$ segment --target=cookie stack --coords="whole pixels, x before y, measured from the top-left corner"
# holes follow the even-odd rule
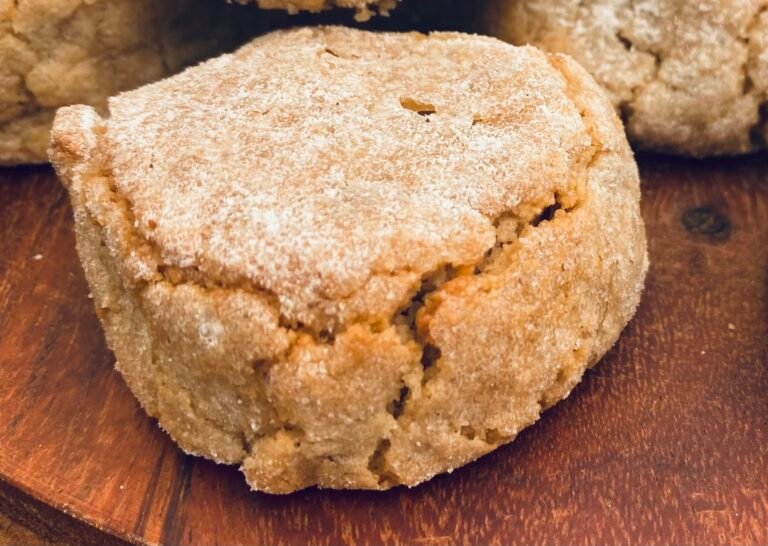
[[[117,367],[140,402],[185,451],[224,463],[239,464],[252,488],[282,494],[310,486],[377,489],[416,484],[467,463],[508,442],[572,389],[612,345],[637,308],[648,264],[637,168],[622,124],[638,147],[697,155],[747,152],[766,143],[760,112],[766,101],[766,9],[757,2],[731,2],[739,8],[656,2],[495,0],[474,6],[476,20],[458,22],[516,43],[459,32],[385,32],[315,24],[264,33],[244,46],[162,80],[190,63],[229,49],[261,29],[270,17],[255,5],[228,6],[223,0],[153,2],[21,0],[0,8],[0,37],[7,105],[0,117],[0,160],[6,163],[39,161],[54,109],[61,106],[54,121],[48,155],[72,198],[80,257]],[[326,11],[348,23],[411,8],[390,2],[258,0],[261,8]],[[132,25],[116,25],[116,10]],[[105,99],[153,79],[157,82]]]

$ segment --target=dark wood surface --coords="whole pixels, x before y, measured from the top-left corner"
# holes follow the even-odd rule
[[[768,544],[768,156],[737,160],[694,162],[650,156],[642,158],[644,209],[650,243],[651,267],[642,306],[616,346],[571,395],[511,444],[466,467],[411,490],[401,488],[383,493],[310,490],[283,497],[250,493],[237,470],[183,455],[141,410],[112,366],[75,254],[70,210],[64,193],[47,167],[0,171],[0,509],[35,528],[43,526],[84,543],[116,542],[115,537],[140,544],[424,544],[757,544]]]
[[[0,513],[0,545],[5,546],[66,546],[66,543],[57,541],[49,541],[42,537],[36,532],[13,520],[4,514]]]

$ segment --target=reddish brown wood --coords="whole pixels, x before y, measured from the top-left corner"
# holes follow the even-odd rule
[[[668,543],[717,544],[768,543],[768,157],[701,162],[650,157],[643,157],[644,209],[650,240],[651,268],[641,309],[615,348],[570,396],[511,444],[471,465],[412,490],[402,489],[381,493],[308,490],[284,498],[249,492],[237,470],[182,455],[142,412],[113,368],[74,251],[70,210],[49,169],[0,170],[0,477],[5,491],[21,491],[55,513],[67,512],[116,536],[142,544],[545,544]]]

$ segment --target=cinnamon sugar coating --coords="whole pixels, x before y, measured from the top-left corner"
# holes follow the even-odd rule
[[[399,484],[413,485],[466,463],[510,441],[545,409],[569,394],[584,372],[611,347],[637,306],[648,264],[636,166],[613,107],[591,78],[570,59],[477,36],[372,33],[336,27],[274,32],[238,50],[160,82],[109,100],[109,118],[84,105],[60,110],[53,131],[51,159],[72,197],[81,259],[117,366],[144,407],[186,452],[241,466],[252,488],[281,494],[309,486],[382,489]]]

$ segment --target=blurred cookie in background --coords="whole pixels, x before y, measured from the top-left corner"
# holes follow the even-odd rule
[[[356,20],[365,21],[369,19],[376,13],[386,15],[397,6],[397,0],[235,0],[241,4],[254,3],[264,9],[274,9],[285,10],[292,15],[304,11],[316,13],[334,8],[348,8],[356,11]]]
[[[384,3],[377,4],[378,9],[371,9],[370,2],[368,11],[362,18],[360,10],[355,7],[353,1],[347,6],[341,3],[320,2],[320,10],[300,10],[272,9],[264,10],[262,16],[271,30],[302,26],[335,25],[353,26],[364,30],[429,32],[450,30],[457,31],[475,31],[478,18],[485,4],[480,0],[399,0],[386,10],[382,10]],[[285,1],[270,2],[273,7],[286,7]],[[266,2],[259,2],[258,6],[267,7]],[[252,4],[256,5],[256,0],[252,0]]]
[[[57,107],[83,103],[103,109],[107,97],[165,77],[208,57],[232,49],[260,30],[258,10],[214,0],[0,0],[0,165],[45,162],[49,131]]]
[[[765,147],[768,137],[766,110],[768,102],[768,0],[703,0],[695,2],[668,0],[489,0],[483,15],[483,31],[518,45],[531,44],[552,52],[568,53],[581,63],[607,91],[624,119],[629,137],[638,148],[698,156],[741,154]]]

